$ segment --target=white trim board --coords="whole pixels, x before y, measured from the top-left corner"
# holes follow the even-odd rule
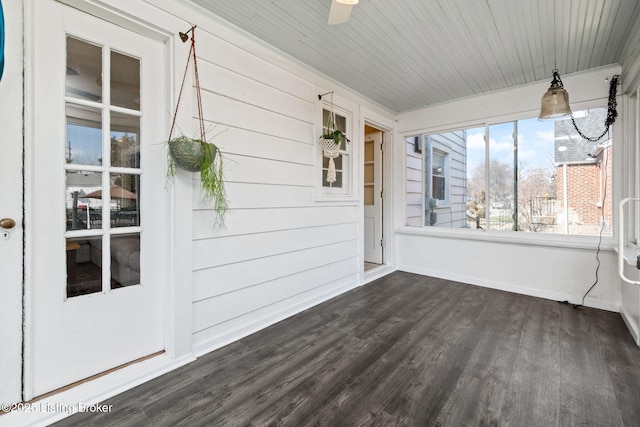
[[[27,426],[46,426],[63,419],[77,412],[79,404],[95,405],[121,393],[194,361],[195,357],[187,356],[176,359],[172,359],[165,354],[154,357],[128,366],[103,376],[33,402],[24,404],[29,409],[22,412],[11,412],[0,416],[0,427]]]
[[[573,304],[578,303],[572,300],[574,296],[559,292],[553,292],[523,287],[483,280],[472,277],[450,273],[444,274],[424,268],[415,267],[404,265],[399,265],[398,270],[457,282],[520,294],[530,296],[557,301],[568,301]],[[587,298],[583,306],[594,308],[615,312],[620,312],[620,305],[601,301],[594,301]]]
[[[636,324],[633,320],[633,318],[628,312],[624,306],[621,306],[620,313],[632,336],[637,345],[640,346],[640,325]]]

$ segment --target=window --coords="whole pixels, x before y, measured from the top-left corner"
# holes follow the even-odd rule
[[[445,167],[445,158],[446,154],[435,150],[432,153],[432,164],[431,169],[432,185],[431,196],[439,201],[446,201],[446,190]]]
[[[318,134],[324,134],[328,129],[327,125],[330,119],[332,110],[335,123],[335,128],[343,133],[350,141],[342,139],[338,156],[330,159],[323,150],[321,141],[320,141],[318,150],[320,161],[318,162],[316,191],[322,200],[331,200],[344,199],[352,196],[354,191],[352,187],[353,182],[351,174],[353,169],[352,164],[352,157],[351,153],[353,142],[349,142],[353,139],[351,124],[351,113],[335,104],[326,103],[322,109],[322,127],[318,129]]]
[[[432,225],[444,227],[575,235],[612,236],[612,155],[613,151],[611,131],[595,144],[580,137],[569,120],[550,122],[543,122],[531,118],[447,132],[407,137],[407,191],[406,195],[407,225]],[[595,135],[601,132],[607,112],[607,108],[595,108],[574,113],[576,124],[587,135]],[[414,161],[421,154],[416,149],[416,138],[424,140],[427,159],[420,164]],[[431,216],[430,197],[439,200],[436,221]],[[424,178],[424,185],[416,186],[415,179],[420,173]],[[425,215],[425,222],[415,220]],[[446,210],[438,209],[443,206],[449,206]]]
[[[322,183],[323,187],[338,188],[342,188],[344,184],[344,175],[345,171],[344,167],[346,163],[343,158],[347,153],[346,141],[342,141],[340,155],[336,158],[334,160],[336,174],[336,178],[334,182],[330,182],[327,178],[328,174],[330,159],[323,155],[322,178]],[[346,134],[346,118],[338,114],[334,113],[335,119],[335,127]],[[323,133],[328,130],[326,125],[330,119],[331,112],[327,109],[323,109]]]
[[[142,114],[140,107],[140,59],[111,50],[105,56],[102,49],[109,49],[67,35],[67,70],[65,79],[66,93],[66,136],[59,148],[65,152],[66,189],[65,202],[67,266],[67,298],[140,284],[140,266],[139,255],[141,227],[141,203],[140,182],[142,178],[140,159],[140,126]],[[110,272],[102,266],[111,253]],[[102,81],[102,75],[110,75],[109,81]],[[120,258],[127,260],[126,267],[119,263]]]

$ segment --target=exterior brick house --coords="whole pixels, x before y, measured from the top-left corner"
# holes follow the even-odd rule
[[[581,137],[568,120],[555,123],[555,145],[556,193],[561,207],[558,213],[558,224],[571,234],[598,234],[602,226],[604,235],[611,235],[612,207],[612,141],[610,133],[597,142],[591,142]],[[577,126],[584,134],[590,137],[597,136],[603,132],[607,108],[584,110],[584,115],[576,115],[575,120]]]

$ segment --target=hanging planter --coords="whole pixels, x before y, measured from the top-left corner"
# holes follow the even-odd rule
[[[331,183],[335,182],[337,178],[334,159],[339,157],[341,149],[342,141],[350,142],[344,133],[344,132],[336,128],[335,119],[335,114],[333,110],[333,92],[331,92],[331,104],[329,114],[325,125],[323,134],[320,138],[322,142],[323,155],[329,159],[326,182]]]
[[[218,150],[215,145],[198,139],[193,139],[182,135],[172,139],[168,142],[170,155],[175,164],[182,169],[191,172],[197,172],[201,170],[202,166],[209,167],[208,164],[213,162]]]
[[[223,156],[216,145],[206,141],[202,108],[202,103],[195,47],[195,26],[185,33],[180,33],[181,41],[186,42],[188,38],[187,34],[191,31],[191,46],[179,95],[167,144],[168,148],[168,163],[167,176],[171,178],[175,175],[175,166],[187,171],[200,173],[201,190],[204,202],[212,206],[214,215],[214,224],[220,228],[224,228],[224,221],[228,206],[223,177]],[[200,138],[193,138],[183,135],[173,137],[178,108],[184,87],[190,58],[193,57],[195,84],[199,123]]]

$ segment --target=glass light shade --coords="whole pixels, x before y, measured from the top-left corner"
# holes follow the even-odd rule
[[[570,117],[572,113],[571,112],[569,102],[569,96],[567,92],[563,87],[557,86],[553,84],[543,96],[541,102],[541,111],[539,116],[539,120],[544,121],[550,121],[564,119]]]
[[[359,3],[357,2],[360,0],[335,0],[339,3],[350,5],[354,5]]]

